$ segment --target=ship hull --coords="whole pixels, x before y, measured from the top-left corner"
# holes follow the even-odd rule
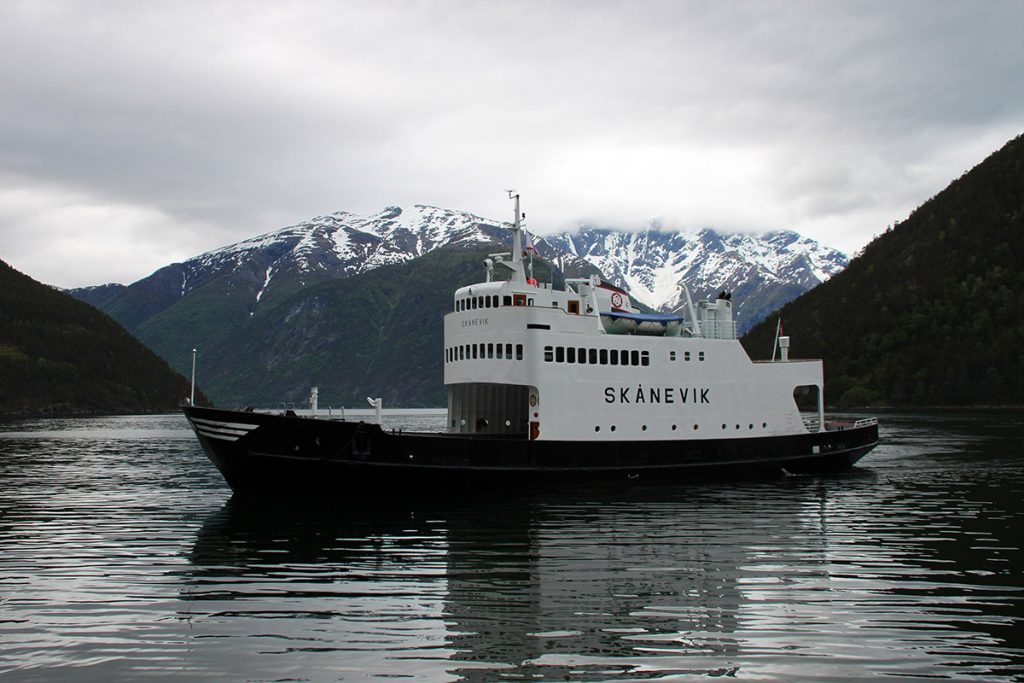
[[[606,482],[685,480],[713,476],[746,476],[834,472],[848,469],[878,444],[877,423],[843,430],[795,435],[734,439],[617,442],[609,441],[566,442],[434,433],[388,432],[375,424],[185,406],[184,411],[204,451],[235,492],[256,490],[295,493],[323,490],[346,495],[376,495],[404,492],[431,492],[465,488],[555,485]]]

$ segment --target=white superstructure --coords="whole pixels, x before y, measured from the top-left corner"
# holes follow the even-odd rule
[[[712,302],[688,303],[685,316],[647,315],[634,310],[625,292],[592,278],[568,280],[564,291],[528,277],[523,260],[519,195],[510,193],[515,202],[512,253],[491,255],[485,263],[487,281],[456,290],[452,311],[445,316],[444,379],[449,391],[448,430],[454,433],[520,435],[539,440],[566,441],[709,440],[804,434],[823,429],[823,373],[821,360],[752,361],[736,338],[731,299],[724,293]],[[801,415],[795,395],[810,395],[816,416]]]

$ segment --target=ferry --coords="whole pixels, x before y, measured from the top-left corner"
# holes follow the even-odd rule
[[[492,254],[484,261],[484,281],[457,289],[444,323],[444,381],[449,393],[445,431],[433,433],[388,430],[377,421],[344,420],[318,415],[314,394],[310,416],[186,405],[182,408],[204,451],[234,490],[268,489],[301,492],[316,488],[351,494],[446,490],[459,487],[546,486],[594,482],[684,480],[709,475],[794,474],[847,470],[879,443],[876,418],[829,420],[824,414],[822,361],[789,358],[789,337],[777,338],[778,359],[753,362],[737,339],[731,296],[723,291],[716,299],[694,303],[684,286],[685,305],[681,315],[640,312],[623,290],[595,277],[566,279],[562,290],[532,277],[533,244],[528,235],[525,251],[520,196],[512,191],[511,252]]]

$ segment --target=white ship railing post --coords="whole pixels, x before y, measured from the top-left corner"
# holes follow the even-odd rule
[[[190,399],[190,406],[194,406],[195,402],[194,396],[195,392],[195,377],[196,359],[197,349],[193,347],[192,354],[191,388]]]

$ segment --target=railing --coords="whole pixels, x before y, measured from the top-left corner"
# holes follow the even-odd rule
[[[810,432],[815,433],[819,431],[821,424],[818,415],[816,414],[801,414],[801,418],[806,429]]]
[[[877,418],[871,417],[869,418],[862,418],[852,422],[839,420],[831,420],[826,423],[826,431],[841,431],[866,427],[878,424]]]

